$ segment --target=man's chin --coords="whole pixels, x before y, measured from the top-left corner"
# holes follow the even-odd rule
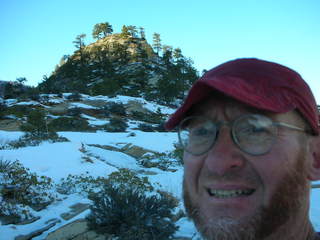
[[[257,212],[254,213],[250,216],[237,217],[231,216],[225,216],[213,215],[213,210],[205,209],[193,203],[187,190],[185,188],[184,193],[184,204],[189,218],[193,220],[195,225],[200,233],[205,239],[234,240],[252,240],[256,239],[256,235],[257,229],[256,229],[261,221],[258,217],[262,215]]]

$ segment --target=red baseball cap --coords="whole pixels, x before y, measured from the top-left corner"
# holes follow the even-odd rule
[[[258,109],[265,110],[276,113],[284,113],[297,109],[307,121],[310,125],[314,134],[318,135],[320,131],[319,126],[319,114],[315,99],[309,87],[299,74],[293,70],[279,64],[253,58],[243,58],[230,61],[222,64],[205,73],[199,80],[197,80],[190,90],[182,106],[178,108],[165,124],[166,130],[171,130],[179,124],[191,107],[217,91],[222,93],[236,100]]]

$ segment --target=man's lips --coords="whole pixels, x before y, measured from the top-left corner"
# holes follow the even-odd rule
[[[250,187],[241,185],[217,185],[215,186],[211,186],[206,188],[207,191],[210,196],[216,198],[222,199],[223,198],[227,198],[246,197],[252,195],[256,190],[257,189]]]

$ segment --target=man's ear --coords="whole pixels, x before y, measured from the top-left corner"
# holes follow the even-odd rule
[[[311,140],[310,152],[311,156],[311,161],[309,164],[309,179],[312,181],[320,180],[320,135],[316,136],[313,136]]]

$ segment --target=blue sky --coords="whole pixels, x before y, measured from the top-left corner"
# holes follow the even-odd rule
[[[87,34],[86,43],[92,42],[91,33],[95,23],[108,22],[112,25],[115,32],[120,32],[122,25],[132,25],[144,27],[150,44],[154,32],[160,33],[163,44],[181,48],[184,55],[191,58],[200,72],[204,69],[209,69],[223,62],[240,57],[255,57],[280,63],[292,68],[299,72],[311,87],[319,105],[320,96],[320,0],[279,0],[275,1],[249,0],[199,0],[195,1],[181,0],[163,0],[159,1],[141,0],[124,0],[120,1],[96,0],[0,0],[0,80],[14,80],[18,77],[26,77],[29,85],[35,85],[41,81],[43,75],[50,75],[64,54],[72,54],[75,49],[72,42],[76,36],[82,33]]]

